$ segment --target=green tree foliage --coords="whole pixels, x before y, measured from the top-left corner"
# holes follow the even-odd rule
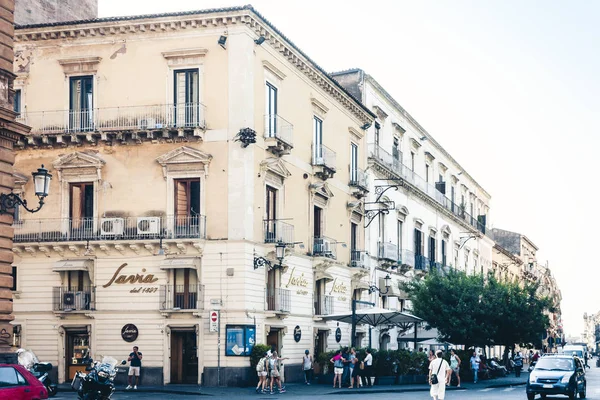
[[[511,346],[515,344],[535,346],[539,344],[542,334],[548,327],[549,321],[545,311],[551,311],[552,305],[549,299],[537,296],[538,284],[521,285],[516,282],[500,282],[492,275],[484,279],[483,275],[468,275],[460,271],[452,270],[444,274],[432,272],[421,280],[414,280],[401,286],[407,292],[412,303],[414,314],[424,319],[432,327],[436,328],[441,335],[440,339],[448,342],[470,346],[500,345]]]

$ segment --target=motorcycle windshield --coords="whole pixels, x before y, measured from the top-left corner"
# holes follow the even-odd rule
[[[108,356],[104,356],[102,359],[102,364],[108,364],[113,370],[117,366],[118,362],[115,358]]]
[[[32,368],[34,364],[38,363],[39,361],[33,351],[24,349],[19,349],[24,351],[18,351],[18,363],[23,366],[28,370]]]

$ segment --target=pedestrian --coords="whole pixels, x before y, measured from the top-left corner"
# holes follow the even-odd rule
[[[139,383],[139,380],[141,368],[142,353],[139,350],[138,346],[133,346],[133,352],[129,354],[128,360],[130,363],[128,374],[128,387],[127,385],[126,390],[132,389],[132,384],[133,378],[135,375],[135,382],[133,386],[133,389],[136,390]]]
[[[355,348],[351,348],[349,354],[348,358],[349,364],[348,362],[349,372],[349,384],[348,388],[353,388],[355,375],[354,374],[355,363],[357,359],[356,354]]]
[[[436,357],[434,350],[430,350],[428,354],[428,360],[430,363],[437,358]]]
[[[361,378],[362,372],[361,365],[363,369],[365,364],[361,362],[358,357],[354,348],[350,352],[354,354],[353,365],[350,388],[354,388],[353,387],[355,383],[357,389],[361,387]]]
[[[516,353],[514,358],[515,372],[515,377],[520,377],[522,368],[523,368],[523,358],[521,353],[520,351]]]
[[[330,359],[330,362],[333,363],[334,369],[334,373],[333,388],[337,387],[336,386],[336,380],[338,383],[339,388],[341,388],[342,381],[343,367],[342,354],[342,350],[338,350],[334,356]]]
[[[277,351],[273,351],[270,360],[269,358],[270,380],[270,394],[274,394],[273,389],[273,384],[275,383],[277,384],[279,393],[285,393],[285,387],[282,386],[280,375],[280,361],[284,359],[279,357]]]
[[[312,379],[313,360],[312,355],[311,357],[309,353],[309,349],[305,350],[305,355],[303,356],[303,360],[302,362],[304,375],[305,379],[305,383],[306,385],[310,385],[311,377]]]
[[[342,384],[345,386],[349,386],[350,376],[350,358],[349,351],[348,347],[345,347],[342,352],[343,373],[342,376]]]
[[[452,377],[452,374],[456,374],[458,385],[457,383],[457,387],[460,387],[460,368],[461,360],[457,354],[456,354],[454,349],[451,349],[450,362],[450,366],[452,371],[451,375]]]
[[[477,383],[478,379],[478,373],[479,369],[480,359],[477,354],[475,350],[472,356],[470,359],[470,363],[472,371],[473,371],[474,383]]]
[[[372,371],[373,357],[371,353],[371,349],[367,348],[369,349],[366,349],[366,355],[364,360],[363,381],[365,386],[369,387],[373,386],[372,380],[371,379],[372,375]]]
[[[443,353],[440,349],[436,353],[436,358],[429,364],[429,384],[431,385],[430,392],[431,397],[435,400],[443,400],[445,396],[446,385],[449,383],[451,374],[451,369],[446,360],[442,358]]]
[[[259,379],[258,384],[256,388],[256,393],[262,394],[266,393],[267,379],[267,375],[268,367],[267,360],[270,353],[265,353],[260,359],[256,367],[257,375]]]
[[[532,363],[537,363],[538,360],[540,356],[539,351],[536,351],[532,358]]]

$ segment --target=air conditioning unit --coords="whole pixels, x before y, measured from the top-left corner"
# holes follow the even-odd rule
[[[124,231],[125,222],[123,218],[102,218],[100,221],[100,227],[101,235],[108,236],[114,236],[123,235]]]
[[[138,128],[141,130],[151,129],[155,129],[157,124],[156,125],[156,120],[153,118],[146,118],[144,119],[140,119],[138,122]]]
[[[333,255],[332,251],[331,250],[332,246],[330,241],[327,239],[323,239],[322,246],[322,252],[324,256],[328,257]]]
[[[155,235],[159,234],[160,228],[160,217],[137,217],[137,231],[138,235]]]
[[[73,292],[65,292],[63,295],[63,302],[64,306],[71,306],[71,307],[75,305],[75,293]]]

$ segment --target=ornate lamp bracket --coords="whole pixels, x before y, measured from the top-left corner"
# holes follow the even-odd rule
[[[389,214],[390,210],[395,209],[395,201],[378,201],[374,202],[364,202],[365,207],[368,205],[375,205],[379,207],[377,208],[369,209],[365,209],[365,221],[366,223],[365,228],[367,228],[370,224],[378,215],[383,214]]]

